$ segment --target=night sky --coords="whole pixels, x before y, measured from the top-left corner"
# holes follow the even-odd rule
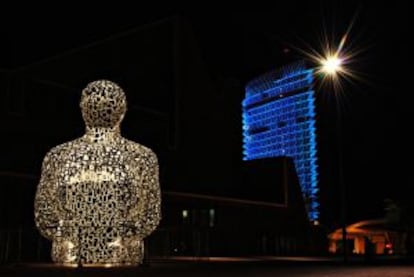
[[[339,98],[339,109],[342,125],[338,126],[336,119],[338,109],[335,98],[327,89],[321,89],[317,94],[319,161],[321,194],[326,221],[338,224],[338,191],[332,187],[338,186],[338,148],[342,151],[344,180],[347,187],[349,221],[383,216],[383,199],[392,198],[402,202],[409,202],[412,180],[411,158],[413,153],[412,119],[413,115],[409,67],[408,36],[412,33],[409,27],[408,3],[378,1],[372,4],[350,3],[346,1],[333,3],[313,1],[307,3],[289,2],[275,3],[277,7],[266,11],[248,12],[225,12],[217,13],[185,10],[164,12],[126,11],[116,9],[99,12],[61,13],[44,12],[33,14],[27,11],[17,16],[14,12],[5,17],[1,28],[3,35],[0,68],[11,69],[27,65],[130,29],[178,16],[190,24],[196,44],[199,48],[201,61],[214,90],[228,85],[243,88],[248,81],[266,72],[303,57],[295,47],[306,49],[308,44],[320,51],[320,41],[323,28],[338,43],[354,17],[355,22],[349,34],[348,47],[362,50],[349,66],[360,73],[362,80],[355,80],[351,83],[345,83],[343,91]],[[232,118],[232,130],[241,130],[241,126],[235,125],[240,117],[240,101],[244,93],[241,88],[238,95],[229,95],[221,88],[219,98],[232,108],[220,110],[222,114],[212,114],[212,118]],[[241,141],[226,140],[230,150],[240,149]],[[342,134],[339,144],[336,135],[337,127]],[[233,136],[234,140],[241,139],[241,134]],[[242,154],[236,153],[233,159],[239,159]],[[200,105],[208,105],[208,101],[203,101]]]

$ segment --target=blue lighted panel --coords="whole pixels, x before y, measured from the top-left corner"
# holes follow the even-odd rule
[[[303,65],[291,67],[286,67],[274,74],[267,74],[250,82],[246,88],[246,97],[243,102],[243,148],[244,160],[249,160],[283,156],[288,156],[293,158],[310,220],[317,220],[319,216],[317,194],[318,190],[317,181],[315,118],[315,106],[314,93],[312,89],[313,77],[313,70],[305,69]]]

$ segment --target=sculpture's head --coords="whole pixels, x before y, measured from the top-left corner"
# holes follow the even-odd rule
[[[125,94],[121,87],[112,81],[104,80],[98,80],[90,83],[83,89],[80,104],[83,118],[87,127],[93,128],[98,127],[112,128],[120,124],[127,110],[127,104]]]

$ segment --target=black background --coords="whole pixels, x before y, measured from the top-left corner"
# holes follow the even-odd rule
[[[40,162],[47,149],[82,134],[82,125],[77,103],[81,88],[94,78],[109,77],[120,83],[126,90],[131,103],[139,106],[130,118],[124,120],[124,134],[153,148],[159,156],[165,176],[164,188],[173,188],[176,182],[202,187],[213,186],[226,190],[226,184],[237,182],[241,163],[241,101],[244,96],[244,86],[250,79],[303,56],[292,45],[305,49],[308,44],[318,49],[323,28],[338,42],[355,16],[355,23],[349,35],[349,47],[362,50],[351,65],[363,79],[344,84],[343,94],[335,98],[328,89],[317,91],[317,125],[322,213],[323,221],[331,225],[339,225],[338,148],[343,152],[342,162],[347,194],[348,222],[383,216],[383,200],[389,197],[409,204],[412,182],[412,122],[413,118],[409,38],[411,34],[408,3],[396,2],[353,3],[348,1],[317,1],[299,2],[285,1],[266,11],[220,12],[187,10],[154,12],[102,6],[96,9],[51,7],[51,10],[35,11],[28,8],[6,8],[2,10],[0,67],[3,73],[2,81],[11,70],[24,70],[15,79],[13,86],[6,85],[10,78],[2,82],[3,142],[1,157],[2,170],[23,171],[37,176],[40,172]],[[99,47],[84,51],[75,61],[50,58],[126,31],[138,28],[146,30],[140,33],[141,39],[156,33],[155,45],[141,45],[138,37],[121,60],[116,56],[109,57],[112,65],[105,69],[105,62],[91,61],[94,55],[99,58]],[[187,27],[187,48],[175,55],[170,31],[149,27],[156,22],[178,19]],[[28,76],[35,84],[28,82],[31,91],[43,92],[42,97],[24,94],[25,106],[20,106],[19,83]],[[63,104],[61,96],[54,102],[49,80],[60,86],[57,90],[68,90],[73,92]],[[118,68],[134,67],[130,72],[140,72],[141,86],[135,86],[134,75],[128,76],[119,73],[114,65],[120,60]],[[176,63],[194,66],[197,70],[191,73],[189,68],[178,79]],[[31,127],[39,136],[33,141],[25,135]],[[56,110],[69,117],[53,117]],[[342,121],[341,126],[336,125],[338,110]],[[41,60],[50,66],[42,71]],[[37,117],[36,125],[43,121],[43,126],[33,126],[33,120]],[[47,81],[46,87],[39,86],[39,80]],[[139,122],[140,113],[145,115],[145,122]],[[12,115],[23,109],[23,117]],[[338,127],[341,132],[341,141],[336,138]],[[62,120],[66,122],[65,128],[57,127]],[[50,67],[55,60],[59,65]],[[49,68],[61,68],[56,71]]]

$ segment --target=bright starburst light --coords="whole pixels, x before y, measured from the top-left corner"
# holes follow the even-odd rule
[[[308,43],[306,48],[297,49],[308,58],[315,66],[315,75],[321,78],[321,83],[322,85],[326,84],[333,87],[334,91],[341,92],[343,89],[343,82],[346,81],[353,83],[353,80],[357,79],[361,79],[361,75],[357,73],[352,65],[356,61],[355,57],[365,50],[359,47],[355,47],[355,43],[349,39],[350,32],[354,23],[353,19],[344,34],[339,41],[340,42],[336,44],[334,36],[328,36],[325,29],[321,38],[321,42],[318,48],[311,47]]]

